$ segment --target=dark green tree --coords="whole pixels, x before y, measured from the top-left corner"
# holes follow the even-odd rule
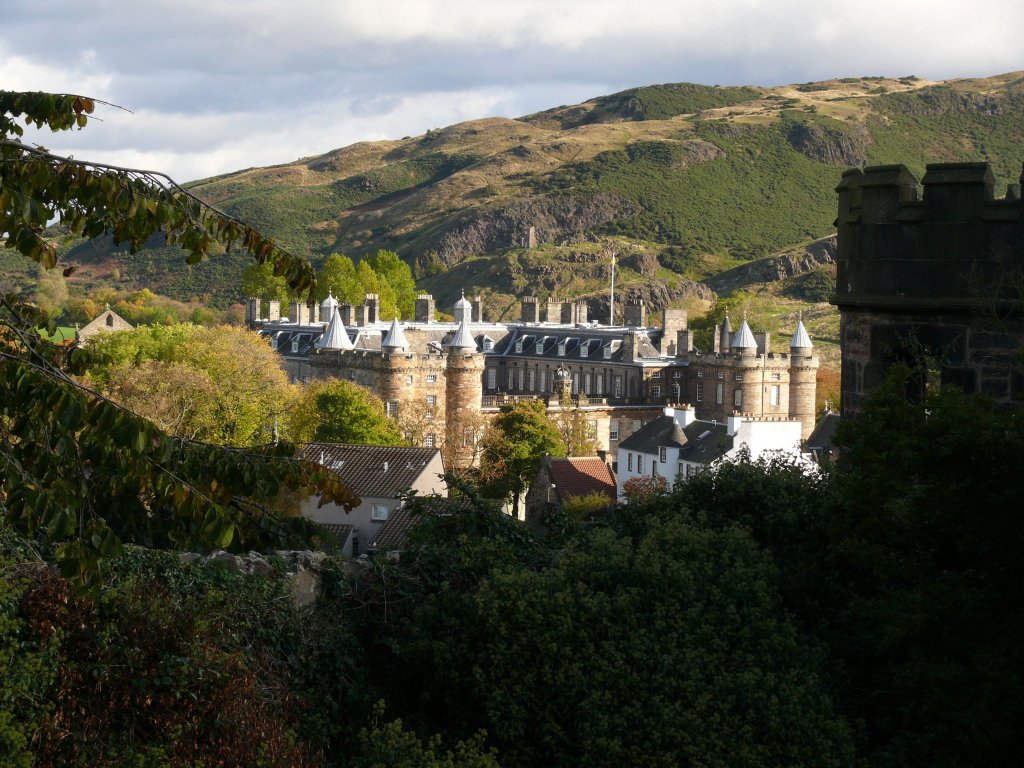
[[[491,491],[502,497],[511,499],[513,516],[518,517],[520,499],[537,473],[542,458],[546,453],[555,456],[565,456],[565,446],[556,424],[548,417],[545,404],[540,400],[530,400],[502,406],[484,434],[481,456],[481,474]]]

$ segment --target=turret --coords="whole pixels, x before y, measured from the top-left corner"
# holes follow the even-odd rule
[[[478,434],[480,410],[483,393],[484,355],[477,352],[476,343],[469,329],[469,319],[463,319],[453,337],[446,346],[447,355],[445,396],[446,444],[449,448],[449,458],[459,466],[469,466],[473,459]]]
[[[409,343],[396,316],[391,326],[384,338],[382,342],[382,350],[386,353],[407,353],[409,350]]]
[[[465,298],[464,292],[454,306],[454,316],[455,322],[461,322],[464,320],[467,322],[472,322],[472,313],[473,307],[471,302]]]
[[[801,439],[807,439],[813,430],[816,416],[816,379],[819,361],[814,355],[813,345],[800,316],[790,344],[789,401],[789,417],[801,420]]]
[[[322,337],[317,343],[318,349],[326,351],[331,350],[349,350],[353,348],[353,344],[350,339],[337,307],[335,306],[330,317],[330,321]]]
[[[327,297],[320,303],[320,314],[321,322],[328,323],[333,319],[335,309],[339,306],[339,302],[335,299],[330,291]]]
[[[733,334],[728,314],[728,310],[726,310],[724,318],[719,331],[719,340],[718,351],[724,354],[730,351]]]
[[[757,355],[757,342],[744,316],[741,326],[734,336],[731,341],[731,348],[744,357]]]

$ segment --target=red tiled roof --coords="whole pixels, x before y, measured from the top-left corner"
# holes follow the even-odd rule
[[[616,491],[615,478],[608,464],[598,457],[580,457],[578,458],[552,458],[550,467],[552,481],[555,485],[558,497],[564,501],[571,497],[582,496],[595,492],[603,493],[613,504],[616,499]]]

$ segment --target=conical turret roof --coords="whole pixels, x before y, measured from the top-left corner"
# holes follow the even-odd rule
[[[811,339],[802,321],[802,315],[798,317],[798,323],[790,344],[791,349],[811,349],[813,346]]]
[[[756,349],[757,343],[749,326],[745,317],[739,330],[732,339],[732,347],[738,349]]]
[[[343,322],[339,311],[336,304],[330,316],[330,321],[326,330],[317,345],[319,349],[326,350],[348,350],[354,348]]]
[[[732,342],[732,329],[728,314],[728,310],[726,310],[724,318],[720,328],[720,346],[723,351],[727,351]]]
[[[452,350],[477,351],[477,346],[475,341],[469,330],[467,321],[463,318],[455,334],[446,346]]]
[[[382,341],[382,347],[385,350],[400,351],[407,351],[410,346],[396,316],[389,330]]]

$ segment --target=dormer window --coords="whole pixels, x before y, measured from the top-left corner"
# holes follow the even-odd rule
[[[609,344],[604,346],[603,351],[603,359],[610,359],[612,354],[612,348],[611,344]]]
[[[567,344],[566,340],[562,340],[558,342],[558,347],[557,352],[558,356],[565,356]]]
[[[579,357],[584,358],[589,355],[589,349],[590,341],[585,341],[580,344],[579,349]]]
[[[516,339],[515,346],[515,353],[522,353],[523,349],[523,339]]]
[[[544,339],[539,339],[536,344],[536,348],[535,350],[536,354],[540,355],[544,353]]]
[[[482,348],[484,352],[489,352],[493,350],[494,343],[493,340],[485,336],[482,341]]]
[[[299,341],[297,338],[291,341],[291,353],[298,353]]]

